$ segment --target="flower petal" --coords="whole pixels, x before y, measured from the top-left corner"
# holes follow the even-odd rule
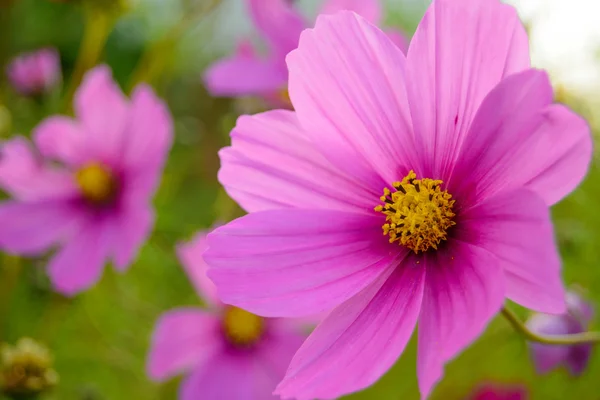
[[[421,397],[427,398],[435,384],[442,377],[444,364],[455,356],[482,333],[490,320],[500,309],[503,303],[505,290],[503,271],[494,255],[485,250],[460,241],[451,239],[447,242],[447,247],[423,258],[423,263],[427,267],[425,290],[419,322],[419,333],[417,371]]]
[[[295,10],[288,0],[247,0],[247,4],[249,8],[249,12],[255,25],[269,43],[276,56],[282,57],[281,62],[286,54],[297,47],[300,34],[305,27],[305,21],[301,14]]]
[[[268,333],[253,355],[257,366],[255,373],[255,395],[254,399],[265,399],[278,398],[272,394],[276,387],[283,378],[293,356],[300,347],[306,338],[306,336],[300,333],[299,327],[290,319],[267,319],[268,327]]]
[[[179,373],[196,368],[201,368],[214,354],[219,352],[223,342],[219,336],[220,322],[217,317],[199,309],[185,308],[180,308],[164,313],[159,319],[152,335],[151,345],[146,368],[150,377],[155,380],[163,380]]]
[[[344,169],[351,163],[362,162],[370,166],[383,178],[380,187],[402,178],[410,169],[418,169],[419,165],[412,150],[413,138],[405,87],[405,57],[386,34],[353,12],[343,11],[333,15],[319,15],[314,29],[307,29],[302,34],[298,48],[288,55],[287,60],[290,73],[289,91],[291,99],[299,120],[311,140],[329,160]]]
[[[254,379],[256,371],[256,367],[253,362],[252,357],[245,353],[231,352],[222,352],[215,355],[202,366],[194,370],[192,374],[184,381],[180,389],[178,398],[182,400],[223,400],[227,399],[252,400],[256,399],[254,391],[255,385]]]
[[[592,148],[590,131],[585,121],[562,105],[550,105],[552,98],[552,90],[546,73],[534,69],[508,77],[493,90],[484,101],[465,140],[459,164],[455,168],[454,177],[471,191],[477,199],[484,198],[500,191],[525,186],[537,193],[549,204],[555,203],[575,188],[586,173],[591,160]]]
[[[425,269],[413,266],[401,265],[380,276],[376,281],[333,311],[315,330],[300,349],[292,361],[285,378],[275,392],[285,398],[307,399],[320,398],[336,398],[342,395],[365,388],[380,378],[395,362],[403,351],[413,332],[420,310],[425,278]]]
[[[382,8],[379,0],[326,0],[320,12],[322,14],[334,14],[340,11],[345,10],[353,11],[360,15],[368,21],[376,25],[379,23],[382,18]]]
[[[126,210],[120,210],[120,213],[116,215],[111,224],[112,231],[112,251],[115,268],[119,271],[124,271],[129,267],[148,238],[152,230],[154,221],[154,214],[150,206],[138,205],[135,207],[130,207]]]
[[[590,361],[594,345],[590,344],[581,344],[579,345],[571,346],[568,357],[566,363],[568,369],[573,376],[578,376],[584,373]]]
[[[538,196],[526,190],[522,189],[500,194],[463,213],[458,221],[456,237],[482,248],[494,254],[498,259],[506,277],[507,297],[524,306],[541,312],[554,313],[566,312],[565,292],[560,273],[560,260],[554,238],[548,207]]]
[[[66,295],[73,295],[91,287],[100,279],[106,261],[109,255],[112,231],[107,225],[107,219],[90,218],[81,224],[78,231],[72,235],[50,261],[48,267],[48,274],[53,285],[56,290]]]
[[[0,204],[0,246],[3,250],[13,253],[27,255],[39,255],[64,238],[75,229],[80,221],[81,215],[70,205],[64,201],[28,202],[8,201]]]
[[[213,283],[206,274],[208,266],[204,260],[203,254],[208,248],[206,236],[208,232],[204,231],[199,231],[191,241],[179,243],[176,248],[177,255],[181,263],[191,282],[194,286],[197,292],[203,300],[212,305],[217,305],[221,303],[216,292],[216,288]]]
[[[381,232],[381,221],[378,217],[332,211],[314,211],[289,209],[266,211],[248,214],[208,234],[209,248],[204,257],[210,268],[208,274],[217,287],[220,298],[225,302],[264,316],[301,317],[329,310],[356,294],[371,282],[392,264],[398,262],[408,252],[403,249],[391,247]]]
[[[421,157],[430,160],[430,165],[422,172],[423,176],[444,177],[451,168],[477,110],[484,98],[504,77],[529,67],[528,38],[515,10],[497,0],[436,0],[430,6],[411,40],[408,56],[406,76],[407,88],[417,147]]]
[[[253,116],[243,116],[239,118],[236,126],[232,132],[232,146],[220,151],[221,169],[219,173],[219,180],[225,187],[230,196],[249,212],[280,208],[325,208],[371,213],[381,194],[378,187],[369,187],[367,182],[360,181],[331,165],[310,142],[298,121],[294,112],[281,110],[276,110]]]
[[[571,346],[566,346],[544,345],[537,343],[529,343],[531,354],[536,370],[540,374],[545,374],[556,368],[567,360],[570,352]],[[569,330],[569,325],[568,316],[560,316],[544,314],[536,314],[527,321],[527,327],[534,332],[551,335],[563,335],[571,333]]]
[[[75,112],[82,125],[82,129],[85,133],[85,138],[87,145],[88,151],[93,152],[102,161],[110,163],[116,161],[115,157],[120,156],[127,122],[128,103],[118,85],[114,82],[110,69],[103,65],[95,68],[86,74],[81,85],[75,95],[74,104]]]
[[[72,175],[67,171],[43,164],[33,152],[28,141],[22,137],[16,137],[1,144],[0,153],[0,187],[17,199],[27,201],[46,201],[51,199],[70,198],[77,192]]]
[[[392,42],[405,54],[407,54],[409,46],[410,41],[407,35],[403,32],[399,30],[395,29],[387,29],[385,32]]]
[[[254,55],[250,56],[237,54],[231,57],[220,60],[211,65],[206,71],[204,75],[204,81],[208,90],[212,95],[221,96],[267,95],[287,87],[287,71],[282,63],[276,63],[271,59],[261,59]]]
[[[86,138],[79,125],[73,120],[69,118],[61,116],[54,116],[46,119],[36,127],[33,133],[33,139],[35,144],[42,155],[47,158],[57,160],[67,165],[78,166],[87,160]]]
[[[167,106],[158,98],[149,86],[143,84],[137,86],[132,96],[131,106],[127,126],[127,133],[123,140],[122,162],[129,168],[141,173],[157,175],[155,179],[158,183],[162,169],[170,150],[173,137],[173,122]]]

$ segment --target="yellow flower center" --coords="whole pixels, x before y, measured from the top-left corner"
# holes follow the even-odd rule
[[[106,205],[113,201],[116,195],[117,189],[117,182],[111,171],[100,163],[90,163],[78,170],[76,174],[76,180],[83,196],[86,200],[95,205]]]
[[[57,384],[58,380],[58,375],[52,367],[52,359],[48,350],[44,347],[30,339],[24,338],[19,340],[16,346],[4,345],[0,346],[0,392],[4,392],[10,398],[27,398],[34,397],[46,391]]]
[[[264,322],[263,318],[237,307],[227,307],[224,314],[223,321],[223,329],[228,340],[233,344],[237,346],[249,346],[257,342],[261,337],[264,331]]]
[[[293,107],[289,93],[288,87],[284,87],[277,92],[277,95],[280,102],[284,105],[292,109]]]
[[[375,211],[383,213],[386,217],[386,223],[382,226],[384,235],[388,235],[390,243],[396,242],[412,250],[416,253],[424,252],[431,248],[436,249],[441,242],[447,239],[447,231],[451,226],[455,225],[453,207],[455,201],[447,191],[441,189],[442,180],[422,179],[416,179],[416,174],[411,170],[402,181],[393,183],[394,193],[387,188],[384,189],[384,195],[379,199],[384,203],[375,207]]]

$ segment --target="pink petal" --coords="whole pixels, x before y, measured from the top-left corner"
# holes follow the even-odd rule
[[[255,362],[254,387],[255,399],[277,399],[279,397],[272,394],[279,383],[283,378],[293,356],[300,347],[306,338],[289,319],[279,320],[274,325],[274,319],[268,319],[268,332],[267,336],[253,355]],[[286,323],[288,329],[280,329]]]
[[[503,193],[487,200],[462,214],[457,226],[457,237],[494,254],[499,260],[506,278],[507,297],[524,306],[538,311],[552,313],[561,313],[566,311],[565,294],[560,272],[560,260],[555,243],[552,225],[547,205],[536,195],[526,190],[522,189]]]
[[[225,187],[230,196],[249,212],[280,208],[326,208],[351,211],[371,214],[374,205],[381,194],[379,187],[369,187],[367,182],[363,182],[331,165],[310,142],[293,112],[281,110],[276,110],[253,116],[243,116],[239,118],[236,126],[232,132],[232,146],[220,151],[221,169],[219,173],[219,180]]]
[[[590,362],[594,345],[590,344],[582,344],[580,345],[572,346],[570,349],[569,355],[566,361],[566,365],[571,375],[576,376],[582,375],[586,370]]]
[[[394,44],[405,54],[407,54],[409,46],[410,41],[406,34],[400,30],[392,29],[387,29],[386,32],[387,35]]]
[[[114,81],[110,69],[103,65],[95,68],[86,74],[81,85],[76,93],[74,101],[75,112],[82,125],[82,129],[85,133],[88,151],[92,152],[104,162],[114,162],[119,154],[124,140],[128,109],[127,101],[119,87]]]
[[[381,232],[381,221],[378,217],[332,211],[312,211],[291,209],[266,211],[248,214],[208,234],[209,248],[204,257],[209,266],[208,275],[217,286],[220,298],[227,304],[232,304],[264,316],[301,317],[329,310],[356,294],[371,282],[393,263],[398,262],[406,253],[405,249],[391,247]]]
[[[181,263],[191,282],[194,286],[198,294],[208,303],[212,305],[217,305],[221,303],[216,292],[216,288],[213,283],[206,274],[208,266],[204,260],[203,253],[208,249],[208,244],[206,239],[207,231],[199,231],[190,242],[180,242],[176,247],[177,255]]]
[[[545,374],[556,368],[568,359],[571,347],[566,346],[543,345],[536,343],[529,343],[531,354],[536,370],[540,374]],[[544,314],[536,314],[527,321],[528,328],[535,332],[550,335],[564,335],[570,333],[569,328],[569,323],[565,316],[560,316]]]
[[[465,187],[477,198],[484,198],[500,191],[525,186],[536,192],[549,204],[555,203],[576,187],[587,171],[591,159],[592,147],[590,131],[584,120],[561,105],[552,105],[552,90],[546,73],[535,70],[529,70],[506,78],[488,95],[478,112],[463,146],[461,159],[454,172],[457,180],[470,187]]]
[[[8,201],[0,204],[0,247],[4,250],[12,253],[28,255],[39,255],[64,238],[78,226],[81,216],[71,205],[63,201],[56,201],[24,202]]]
[[[17,199],[28,201],[46,201],[51,199],[72,198],[77,192],[72,176],[69,172],[45,164],[34,154],[28,141],[22,137],[16,137],[1,144],[0,151],[0,187]]]
[[[163,380],[182,372],[201,367],[215,354],[221,351],[222,341],[220,335],[220,322],[217,317],[199,309],[181,308],[166,312],[159,318],[153,333],[146,367],[148,375],[155,380]]]
[[[430,165],[422,172],[423,176],[445,176],[451,168],[473,118],[485,96],[507,75],[529,68],[528,37],[514,9],[496,0],[437,0],[432,3],[412,38],[408,54],[406,77],[408,95],[418,151],[421,156],[430,161]]]
[[[173,122],[167,106],[158,98],[149,86],[143,84],[136,87],[132,95],[131,105],[123,147],[122,161],[128,168],[133,169],[139,173],[151,174],[155,175],[156,184],[158,184],[162,170],[170,150],[173,138]]]
[[[345,10],[353,11],[360,15],[368,21],[374,24],[378,24],[382,18],[382,8],[379,0],[326,0],[324,3],[320,13],[323,14],[334,14],[340,11]]]
[[[66,295],[74,295],[93,286],[100,278],[109,254],[111,239],[111,231],[108,227],[105,219],[88,218],[80,227],[54,256],[48,266],[48,274],[53,285],[56,290]]]
[[[203,366],[195,370],[183,383],[180,389],[178,399],[183,400],[256,400],[275,399],[271,396],[264,398],[257,398],[255,394],[255,380],[256,368],[251,357],[247,354],[237,352],[233,354],[223,353],[217,354]]]
[[[128,268],[150,235],[152,231],[154,220],[154,213],[150,206],[144,205],[138,205],[135,207],[131,207],[118,213],[113,220],[111,224],[112,234],[112,250],[115,267],[118,271],[123,271]]]
[[[405,265],[401,265],[380,276],[375,282],[334,310],[316,329],[300,349],[292,361],[285,378],[275,391],[284,398],[309,399],[332,399],[354,391],[360,390],[374,383],[394,364],[404,349],[413,332],[420,310],[425,278],[425,272],[423,268]]]
[[[283,63],[277,63],[272,59],[261,59],[255,56],[246,56],[234,55],[234,56],[220,60],[210,66],[206,71],[204,75],[204,81],[208,90],[212,95],[221,96],[267,95],[287,87],[287,72]]]
[[[427,398],[435,384],[442,377],[444,364],[455,356],[482,333],[490,320],[500,309],[503,303],[505,290],[503,271],[494,255],[478,247],[456,240],[449,240],[446,248],[423,258],[421,263],[426,265],[426,285],[419,322],[419,333],[417,371],[421,395],[423,399]]]
[[[382,177],[381,186],[397,180],[406,174],[410,168],[418,170],[419,165],[413,150],[414,143],[405,89],[405,56],[383,32],[352,12],[343,11],[331,16],[319,16],[315,28],[303,31],[298,49],[289,54],[287,60],[290,73],[290,96],[300,122],[310,139],[329,160],[353,175],[356,168],[347,164],[365,163]],[[377,182],[374,178],[363,173],[356,179]]]
[[[288,0],[246,0],[249,12],[253,22],[269,43],[276,56],[282,57],[281,61],[283,64],[283,57],[289,52],[297,47],[300,34],[305,27],[305,21],[301,14],[295,10]]]
[[[88,155],[86,138],[80,127],[76,122],[69,118],[60,116],[54,116],[46,119],[36,127],[33,133],[33,139],[38,149],[43,156],[47,158],[57,160],[65,164],[73,166],[78,166],[87,161]]]

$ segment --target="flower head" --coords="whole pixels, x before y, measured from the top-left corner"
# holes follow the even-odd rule
[[[265,57],[259,56],[250,41],[240,41],[234,55],[228,58],[218,61],[207,70],[204,78],[209,91],[215,95],[226,96],[244,96],[251,95],[263,97],[272,105],[289,108],[290,104],[287,88],[288,73],[285,63],[285,57],[289,52],[297,47],[301,31],[309,25],[305,19],[295,8],[293,2],[286,0],[245,0],[252,21],[266,41],[269,49],[269,54]],[[325,0],[321,12],[323,14],[331,14],[341,10],[353,10],[377,25],[382,19],[380,0]],[[404,52],[408,47],[408,42],[405,35],[398,31],[390,30],[388,34]]]
[[[47,348],[28,338],[22,338],[17,342],[16,346],[3,345],[0,349],[0,391],[10,398],[27,398],[44,392],[55,386],[58,381],[58,375],[52,367],[52,358]]]
[[[7,68],[7,74],[10,81],[14,88],[23,95],[38,95],[47,92],[57,85],[61,79],[61,70],[59,54],[55,49],[45,48],[33,52],[21,54],[10,63]]]
[[[486,384],[479,387],[467,400],[526,400],[528,397],[528,393],[526,387],[515,385]]]
[[[426,398],[442,375],[444,365],[480,335],[507,298],[540,312],[559,313],[565,310],[564,291],[548,208],[573,190],[586,173],[591,157],[591,134],[585,121],[562,105],[553,104],[553,92],[545,72],[530,68],[527,35],[513,8],[496,0],[434,0],[418,27],[406,57],[382,31],[357,14],[345,11],[318,19],[315,28],[303,31],[298,48],[288,55],[290,97],[295,111],[276,110],[253,116],[241,116],[232,133],[232,146],[221,151],[220,182],[249,214],[217,229],[208,236],[209,248],[205,254],[209,272],[224,302],[263,316],[296,317],[334,308],[298,351],[277,391],[283,398],[333,398],[365,388],[375,382],[398,359],[418,322],[418,353],[417,370],[421,395]]]
[[[201,398],[207,400],[235,400],[248,399],[257,400],[274,399],[272,392],[283,376],[290,360],[304,339],[296,322],[261,317],[239,308],[222,304],[217,298],[214,285],[206,276],[206,265],[201,255],[206,249],[205,233],[200,231],[192,241],[178,245],[178,255],[192,283],[208,305],[208,309],[180,308],[165,313],[158,322],[154,332],[147,367],[148,373],[153,379],[162,380],[180,373],[188,374],[180,390],[180,400],[194,400]]]
[[[527,321],[527,325],[532,331],[547,335],[562,335],[586,332],[593,315],[593,307],[574,292],[569,292],[566,297],[567,305],[567,312],[559,315],[543,314],[535,314]],[[565,366],[572,375],[580,375],[585,371],[590,358],[593,346],[589,344],[584,344],[569,346],[543,345],[531,342],[530,347],[532,358],[538,373],[545,374],[560,366]]]
[[[48,264],[48,272],[55,288],[66,294],[73,294],[92,286],[100,277],[105,263],[111,259],[118,270],[126,270],[153,227],[152,197],[160,180],[163,166],[170,148],[172,133],[171,118],[167,109],[149,87],[143,85],[136,88],[129,102],[112,79],[108,67],[100,66],[88,73],[76,95],[75,104],[76,120],[60,116],[49,117],[33,131],[33,147],[25,138],[17,137],[0,145],[0,186],[12,196],[11,200],[0,203],[0,248],[13,253],[28,255],[38,255],[56,246],[60,247]]]

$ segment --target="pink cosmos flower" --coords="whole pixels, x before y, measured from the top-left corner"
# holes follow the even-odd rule
[[[586,331],[593,316],[593,307],[574,292],[568,292],[566,299],[568,312],[560,315],[536,314],[528,320],[527,325],[532,331],[548,335],[561,335],[579,333]],[[567,346],[545,345],[537,343],[530,343],[531,354],[538,373],[545,374],[558,367],[563,365],[574,375],[581,375],[587,367],[592,351],[592,344],[586,344]]]
[[[0,186],[13,198],[0,204],[0,248],[13,253],[27,255],[40,255],[50,248],[60,247],[48,264],[48,273],[55,288],[62,293],[70,295],[90,287],[100,278],[105,262],[111,259],[119,272],[126,269],[151,231],[153,224],[152,196],[160,180],[162,169],[172,141],[172,122],[167,108],[146,85],[140,85],[133,93],[131,103],[124,97],[107,67],[101,66],[89,72],[75,96],[75,107],[76,120],[61,116],[50,117],[42,122],[33,132],[33,148],[25,138],[17,137],[1,145],[0,174]]]
[[[181,308],[167,312],[160,318],[153,335],[147,368],[149,375],[156,380],[162,380],[183,372],[189,374],[180,389],[179,398],[183,400],[253,400],[274,399],[272,392],[283,376],[290,360],[305,338],[291,320],[265,319],[238,308],[224,305],[218,300],[214,286],[206,276],[206,265],[201,255],[206,249],[205,233],[201,232],[190,243],[178,245],[178,255],[190,279],[195,286],[198,293],[209,304],[209,309]]]
[[[245,0],[252,21],[267,41],[269,52],[267,57],[259,57],[250,41],[242,41],[233,56],[217,62],[207,70],[204,77],[208,89],[213,95],[224,96],[234,96],[257,95],[265,98],[275,106],[289,107],[289,98],[287,92],[288,71],[285,62],[285,57],[289,52],[297,47],[301,31],[308,27],[308,23],[300,13],[294,9],[292,2],[288,0]],[[378,24],[382,18],[382,10],[379,0],[325,0],[321,13],[329,14],[344,9],[355,11],[371,22]],[[395,30],[390,30],[388,34],[404,52],[408,47],[408,42],[405,35]]]
[[[525,400],[529,397],[526,388],[522,386],[502,386],[494,384],[487,384],[482,386],[471,395],[467,400]]]
[[[55,49],[50,48],[47,48],[36,51],[22,54],[15,58],[7,67],[7,74],[11,83],[18,92],[24,95],[37,95],[48,91],[54,87],[61,79],[61,70],[59,54]]]
[[[481,334],[507,298],[540,312],[560,313],[565,311],[564,291],[548,208],[574,189],[586,173],[591,157],[591,134],[585,121],[562,105],[553,104],[553,93],[546,73],[530,68],[527,35],[513,8],[496,0],[435,0],[420,23],[406,57],[382,31],[352,11],[319,17],[314,29],[303,31],[298,48],[288,55],[290,97],[295,111],[278,110],[240,118],[232,133],[232,146],[221,151],[220,180],[230,195],[251,213],[218,229],[208,236],[209,248],[205,257],[222,301],[264,316],[296,317],[334,308],[298,351],[276,393],[287,399],[333,398],[368,387],[397,361],[419,320],[417,373],[422,396],[426,398],[442,375],[444,365]]]

